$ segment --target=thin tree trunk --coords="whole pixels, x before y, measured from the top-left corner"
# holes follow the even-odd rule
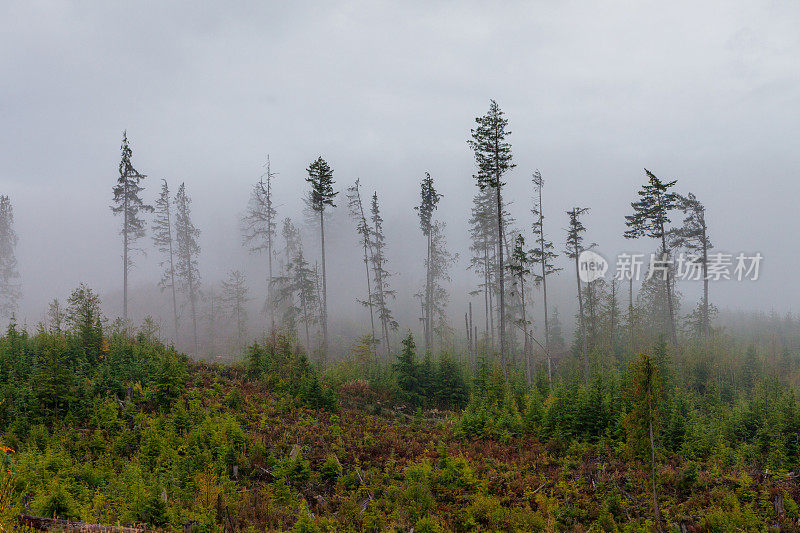
[[[321,252],[322,270],[322,319],[323,341],[321,357],[322,366],[324,367],[327,355],[328,338],[327,333],[327,322],[328,318],[327,311],[327,295],[326,272],[325,238],[324,227],[324,211],[320,211]]]
[[[664,280],[666,290],[667,292],[667,301],[669,309],[671,336],[673,345],[677,350],[678,344],[673,297],[671,287],[671,269],[667,263]],[[666,244],[665,231],[662,223],[661,228],[662,252],[662,259],[665,263],[668,257],[668,252]]]
[[[504,253],[503,222],[500,177],[498,171],[497,182],[497,189],[498,227],[498,238],[499,288],[499,325],[500,355],[504,378],[508,380],[508,373],[506,361],[505,344],[505,317],[504,272]]]
[[[169,198],[167,194],[167,207],[166,211],[167,221],[167,226],[169,233],[169,254],[170,270],[171,286],[173,310],[173,316],[175,333],[174,342],[178,344],[178,324],[177,301],[177,294],[175,275],[173,245],[171,218],[169,206]]]
[[[464,316],[465,320],[465,325],[467,344],[467,362],[471,361],[471,351],[472,351],[471,347],[472,343],[471,338],[471,331],[469,323],[469,316],[466,312]]]
[[[550,347],[550,340],[548,314],[547,292],[546,275],[546,265],[547,263],[543,225],[543,215],[542,196],[541,185],[538,189],[539,197],[539,225],[540,239],[541,262],[543,297],[544,318],[545,338],[545,350],[547,359],[548,371],[548,381],[552,383],[552,377]]]
[[[267,203],[268,207],[267,234],[268,258],[269,277],[267,294],[271,329],[271,333],[275,333],[275,319],[274,314],[275,308],[273,296],[273,251],[272,228],[272,222],[271,205],[271,180],[269,164],[269,159],[268,157],[267,168]]]
[[[198,343],[197,322],[196,317],[196,297],[193,280],[190,274],[188,281],[193,327],[194,353],[196,357],[199,356]]]
[[[485,317],[486,323],[485,327],[486,337],[486,343],[488,343],[491,334],[492,343],[491,344],[492,350],[494,345],[493,320],[493,311],[490,286],[491,280],[490,273],[488,243],[484,237],[484,286],[485,308]]]
[[[425,348],[426,352],[430,352],[432,347],[432,322],[431,317],[432,297],[431,293],[432,289],[431,276],[431,231],[429,228],[427,239],[426,281],[425,300]]]
[[[374,311],[372,301],[371,283],[370,279],[367,238],[365,235],[364,248],[364,258],[366,277],[366,281],[368,292],[368,297],[367,301],[370,313],[370,319],[372,339],[371,343],[375,343],[375,330]]]
[[[311,350],[310,338],[309,327],[309,317],[307,307],[307,299],[306,290],[302,289],[300,294],[301,300],[301,304],[303,312],[303,319],[305,332],[306,342],[306,350],[309,351]]]
[[[523,356],[525,360],[525,365],[526,365],[528,385],[532,383],[533,376],[532,375],[532,370],[529,341],[525,299],[524,278],[521,282],[521,294],[522,316],[524,338],[523,345]]]
[[[123,236],[123,261],[124,265],[123,284],[123,317],[126,329],[127,328],[128,314],[128,277],[129,263],[128,259],[129,249],[129,240],[128,233],[129,229],[128,220],[128,202],[127,179],[127,170],[126,172],[125,180],[124,199]]]
[[[582,355],[584,366],[584,381],[588,386],[589,376],[589,364],[587,350],[586,335],[586,331],[583,306],[583,300],[581,292],[581,285],[579,271],[579,262],[578,260],[579,252],[576,246],[575,253],[575,263],[579,310],[579,320],[581,340]]]
[[[703,249],[702,253],[703,255],[703,308],[703,331],[705,340],[707,343],[710,332],[709,299],[709,283],[707,271],[708,263],[707,254],[708,250],[705,225],[704,224],[702,233]]]
[[[629,348],[632,354],[634,350],[634,326],[633,322],[634,318],[633,295],[633,271],[631,274],[629,281],[629,309],[628,318],[629,340]]]
[[[616,289],[617,287],[615,278],[612,278],[611,283],[611,304],[610,321],[609,344],[609,349],[613,355],[614,352],[614,337],[616,317],[617,301],[617,294]]]
[[[469,323],[471,343],[470,350],[470,354],[471,364],[473,364],[476,358],[477,352],[477,335],[474,335],[473,321],[472,302],[469,302]]]
[[[369,240],[369,233],[367,221],[362,203],[359,189],[356,190],[361,219],[364,229],[364,257],[366,281],[368,292],[368,296],[367,300],[370,313],[370,320],[373,348],[376,341],[375,331],[374,310],[371,286],[369,266],[369,262],[372,256],[372,246]]]

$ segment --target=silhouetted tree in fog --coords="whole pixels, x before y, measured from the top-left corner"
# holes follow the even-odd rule
[[[566,213],[569,215],[569,225],[567,230],[566,247],[565,253],[569,258],[574,260],[576,275],[578,300],[579,306],[579,322],[581,349],[584,366],[584,380],[588,385],[589,375],[589,365],[587,349],[586,329],[581,282],[579,272],[579,259],[580,253],[584,250],[583,243],[583,233],[587,230],[579,218],[590,209],[576,207]]]
[[[534,217],[533,232],[538,246],[530,251],[532,263],[540,265],[540,274],[534,274],[534,280],[541,283],[543,292],[543,302],[545,339],[545,349],[547,360],[548,379],[552,382],[552,362],[550,352],[550,335],[547,293],[547,276],[562,270],[554,266],[553,262],[558,256],[554,250],[554,244],[546,238],[544,230],[544,221],[542,197],[542,192],[544,181],[540,172],[536,170],[532,179],[536,194],[531,211]]]
[[[249,300],[245,277],[238,269],[231,272],[226,280],[222,282],[222,292],[221,299],[226,313],[231,320],[236,324],[237,348],[241,348],[244,346],[243,341],[246,334],[247,326],[247,312],[246,305]]]
[[[686,215],[683,221],[683,225],[670,230],[669,233],[672,249],[684,249],[692,255],[691,259],[693,263],[699,262],[701,270],[700,274],[703,281],[703,298],[695,313],[698,317],[698,329],[706,339],[710,332],[710,320],[714,310],[709,300],[708,255],[713,246],[708,235],[708,230],[705,218],[705,207],[691,192],[686,196],[678,196],[677,206]]]
[[[251,252],[257,253],[266,252],[268,260],[267,296],[264,307],[268,314],[271,328],[275,329],[275,304],[272,292],[274,275],[273,270],[274,241],[276,233],[277,223],[276,218],[277,214],[272,197],[272,181],[276,174],[271,171],[269,155],[266,165],[266,172],[253,187],[246,213],[243,217],[241,223],[244,244],[248,246]]]
[[[319,215],[321,246],[322,284],[322,330],[323,338],[321,355],[323,366],[327,355],[328,338],[327,333],[327,290],[324,223],[326,207],[335,207],[333,200],[338,193],[334,189],[333,171],[328,164],[321,156],[311,163],[307,170],[309,176],[305,179],[311,186],[306,202],[309,207]]]
[[[317,294],[317,278],[315,269],[311,268],[304,256],[301,234],[288,217],[283,223],[282,234],[285,244],[284,248],[285,264],[283,275],[275,280],[276,288],[276,300],[284,309],[284,324],[291,332],[296,332],[298,320],[303,323],[306,343],[306,350],[311,352],[310,327],[318,322],[319,308],[320,304]]]
[[[351,217],[356,221],[356,230],[360,237],[359,242],[363,249],[363,258],[365,269],[365,275],[367,291],[367,297],[365,300],[357,299],[358,302],[369,308],[372,340],[373,346],[376,341],[376,337],[373,302],[373,294],[371,286],[370,264],[371,252],[371,229],[367,220],[361,195],[360,180],[356,179],[355,184],[347,189],[348,205]]]
[[[431,174],[427,172],[421,183],[421,200],[420,205],[414,208],[418,213],[421,230],[426,239],[426,257],[425,261],[426,273],[426,280],[423,301],[423,311],[425,351],[430,351],[432,344],[432,311],[433,285],[431,276],[432,272],[431,256],[432,252],[432,232],[433,226],[432,217],[442,196],[436,191]]]
[[[624,234],[625,238],[632,239],[644,236],[659,240],[661,245],[661,261],[669,265],[669,258],[670,252],[667,241],[667,226],[670,222],[669,213],[678,207],[678,195],[670,190],[678,181],[664,182],[645,168],[648,181],[638,193],[640,200],[632,203],[633,214],[625,216],[627,229]],[[671,287],[671,268],[667,267],[662,270],[670,321],[670,332],[673,345],[677,347],[678,343],[675,316],[675,309]]]
[[[395,297],[395,291],[391,290],[389,282],[390,274],[385,268],[387,261],[385,254],[386,244],[382,226],[383,222],[380,212],[377,193],[372,195],[371,212],[371,220],[373,228],[372,247],[372,263],[375,287],[375,305],[381,325],[385,353],[389,353],[390,348],[389,339],[389,331],[398,329],[398,324],[394,319],[391,311],[388,306],[388,299]]]
[[[161,191],[155,203],[155,215],[152,228],[153,233],[152,238],[155,245],[164,257],[160,263],[163,269],[162,275],[159,285],[162,291],[170,288],[172,299],[172,309],[174,328],[174,339],[177,343],[179,326],[178,322],[177,291],[175,272],[172,205],[167,181],[163,178]]]
[[[447,307],[449,300],[449,293],[444,284],[451,282],[450,269],[457,259],[458,255],[449,253],[444,232],[446,225],[443,221],[434,221],[431,226],[430,231],[431,252],[429,262],[429,280],[421,292],[415,295],[421,299],[425,297],[424,290],[429,287],[431,342],[430,349],[433,350],[433,336],[437,337],[442,345],[452,337],[453,330],[448,321],[447,312]]]
[[[18,302],[21,297],[21,287],[19,281],[19,275],[16,256],[16,247],[18,240],[14,227],[14,219],[13,208],[9,197],[4,195],[0,197],[0,316],[7,318],[11,317],[17,309]]]
[[[495,191],[497,210],[498,242],[498,253],[500,328],[499,334],[501,362],[505,378],[508,377],[505,348],[506,344],[505,334],[504,259],[504,233],[502,193],[503,175],[515,166],[512,162],[511,145],[506,141],[506,137],[512,132],[506,130],[508,122],[496,102],[492,100],[487,114],[476,118],[477,128],[470,131],[472,138],[468,142],[474,153],[478,171],[475,177],[480,189],[491,188]]]
[[[494,305],[493,298],[496,267],[495,257],[497,253],[496,209],[493,190],[487,188],[479,191],[474,197],[470,220],[470,237],[472,242],[470,249],[472,254],[469,268],[473,269],[484,279],[473,294],[483,293],[484,299],[485,320],[486,350],[494,346]]]
[[[519,325],[523,332],[524,339],[523,346],[523,355],[528,383],[532,382],[533,371],[530,351],[528,326],[529,324],[527,317],[525,297],[526,287],[525,285],[526,279],[531,273],[529,266],[531,262],[530,253],[525,250],[525,240],[523,234],[517,234],[514,240],[514,245],[507,268],[511,273],[521,301],[521,314],[519,320]]]
[[[200,251],[198,240],[200,232],[194,225],[191,219],[191,198],[186,194],[185,184],[181,183],[175,198],[176,215],[175,226],[175,238],[177,246],[177,252],[176,273],[182,289],[188,299],[192,316],[194,353],[198,356],[197,308],[197,304],[200,288],[200,278],[198,268],[198,258]]]
[[[131,163],[132,151],[129,145],[126,132],[123,132],[123,138],[121,148],[122,155],[118,170],[119,174],[116,184],[113,188],[113,199],[112,212],[116,215],[122,215],[123,219],[121,233],[123,240],[123,319],[127,324],[128,314],[128,278],[129,270],[133,263],[131,256],[135,242],[145,235],[145,223],[140,213],[153,212],[153,207],[144,203],[140,194],[145,188],[140,184],[146,176],[138,172]]]

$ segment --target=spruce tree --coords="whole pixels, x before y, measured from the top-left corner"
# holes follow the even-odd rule
[[[321,358],[322,356],[323,366],[327,355],[328,340],[327,287],[324,222],[326,207],[335,208],[334,199],[338,192],[334,190],[333,170],[321,156],[316,160],[312,162],[307,169],[308,176],[306,180],[311,186],[306,202],[309,207],[319,216],[321,245],[322,285],[322,296],[321,300],[322,306],[322,329],[323,337]]]
[[[629,369],[629,375],[631,383],[629,392],[630,396],[631,408],[625,420],[628,437],[628,443],[634,453],[641,456],[649,456],[651,469],[651,473],[653,517],[656,525],[656,531],[661,531],[661,520],[658,502],[656,470],[656,458],[655,447],[657,439],[659,420],[661,390],[659,372],[657,366],[651,357],[646,354],[641,354],[638,359],[632,362]]]
[[[192,318],[194,355],[198,355],[197,306],[200,287],[200,277],[198,267],[198,257],[201,249],[198,242],[200,230],[195,227],[191,219],[191,200],[186,191],[185,184],[181,183],[174,201],[176,210],[175,229],[175,238],[177,246],[176,255],[176,274],[182,290],[188,299]]]
[[[126,131],[124,131],[121,149],[121,160],[119,164],[117,182],[113,189],[113,198],[112,213],[123,216],[122,227],[120,233],[123,238],[123,318],[127,326],[128,314],[128,285],[129,269],[133,265],[132,254],[135,250],[133,247],[136,241],[145,235],[145,222],[140,214],[152,212],[153,207],[144,203],[141,194],[144,189],[141,183],[146,177],[134,168],[131,161],[132,153],[127,137]]]
[[[631,203],[633,214],[625,216],[627,229],[624,234],[625,238],[631,239],[643,237],[649,237],[660,241],[662,261],[668,264],[670,253],[667,240],[670,221],[670,212],[678,207],[679,196],[670,190],[678,180],[667,182],[662,181],[651,172],[645,168],[648,181],[638,193],[640,200]],[[678,347],[677,330],[675,316],[675,308],[671,286],[671,268],[665,268],[663,278],[669,311],[670,323],[670,332],[673,345]]]
[[[393,366],[398,375],[398,385],[408,400],[415,404],[419,399],[420,385],[419,381],[418,364],[416,360],[416,346],[410,330],[401,342],[402,346],[400,353],[397,357],[397,361]]]
[[[99,296],[82,282],[73,292],[67,300],[67,307],[65,315],[65,322],[71,332],[76,335],[90,365],[96,364],[101,350],[103,337],[102,325],[103,319],[101,312],[101,302]]]
[[[555,253],[553,242],[547,239],[544,229],[544,219],[542,197],[542,192],[544,181],[540,171],[536,170],[532,179],[536,194],[531,211],[534,217],[533,232],[538,245],[531,250],[531,262],[540,266],[539,273],[535,275],[534,280],[542,285],[545,337],[545,348],[548,370],[548,379],[552,381],[552,360],[550,352],[550,325],[548,313],[547,284],[547,277],[563,269],[554,266],[553,262],[559,255]]]
[[[266,252],[268,260],[267,293],[265,308],[269,317],[271,329],[275,330],[275,304],[272,290],[274,277],[273,268],[274,244],[277,226],[277,211],[273,202],[272,182],[276,175],[271,171],[270,160],[268,155],[265,173],[253,187],[246,212],[241,221],[241,227],[244,245],[248,246],[251,253],[261,253]]]
[[[177,342],[179,329],[177,299],[177,291],[175,269],[175,245],[173,237],[173,223],[172,202],[167,181],[162,178],[162,187],[159,196],[155,202],[155,215],[152,228],[152,238],[154,244],[163,256],[161,266],[163,270],[159,285],[162,291],[167,289],[171,290],[174,333],[174,341]]]
[[[420,205],[414,208],[418,213],[421,231],[426,239],[426,257],[425,261],[426,273],[426,278],[423,301],[424,339],[426,352],[430,351],[432,346],[432,300],[433,296],[432,267],[431,257],[432,247],[433,214],[442,196],[436,191],[431,174],[427,172],[421,183],[421,198]]]
[[[13,208],[9,196],[1,195],[0,200],[0,315],[4,318],[11,318],[18,306],[18,302],[21,297],[21,286],[19,280],[20,276],[18,271],[16,255],[16,246],[18,242],[18,237],[14,228],[14,217]]]
[[[589,378],[589,365],[587,349],[586,329],[581,282],[579,272],[579,259],[580,253],[584,250],[583,241],[586,229],[580,219],[582,215],[588,211],[588,208],[575,207],[567,212],[569,219],[569,225],[567,231],[566,248],[565,253],[569,258],[574,260],[577,285],[577,291],[579,307],[579,322],[581,350],[584,366],[584,381],[588,386]]]
[[[478,173],[474,176],[480,189],[490,188],[494,190],[497,209],[498,245],[499,313],[499,325],[500,355],[504,376],[507,380],[508,374],[506,359],[505,319],[504,270],[504,232],[502,190],[504,183],[502,179],[504,174],[515,166],[512,162],[511,145],[506,139],[511,132],[507,130],[508,121],[495,101],[491,100],[489,110],[486,115],[476,118],[477,128],[471,130],[471,139],[467,142],[473,151],[478,169]]]

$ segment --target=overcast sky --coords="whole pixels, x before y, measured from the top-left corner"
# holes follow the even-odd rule
[[[147,195],[152,202],[161,178],[188,185],[201,234],[203,279],[214,281],[241,264],[252,274],[259,264],[240,249],[237,221],[268,152],[278,175],[276,190],[282,216],[299,216],[305,167],[320,154],[330,162],[342,190],[358,176],[369,191],[377,190],[385,203],[390,260],[398,272],[397,284],[410,290],[421,277],[420,237],[412,208],[417,202],[419,179],[429,170],[445,196],[438,216],[447,222],[450,247],[467,259],[467,214],[474,191],[473,159],[466,142],[475,117],[495,98],[509,118],[516,168],[509,176],[508,195],[521,228],[529,233],[530,175],[538,167],[545,177],[545,208],[553,238],[562,248],[565,210],[575,205],[590,207],[588,236],[608,258],[623,250],[652,251],[653,243],[622,240],[624,219],[648,168],[665,179],[677,179],[680,192],[694,192],[707,206],[712,239],[719,250],[764,254],[760,281],[712,285],[712,298],[722,308],[798,311],[798,199],[800,195],[800,5],[796,1],[732,2],[264,2],[3,2],[0,8],[0,193],[10,195],[16,211],[25,312],[34,319],[52,296],[64,297],[81,280],[106,293],[120,292],[121,265],[118,223],[109,210],[122,130],[127,128],[137,169],[149,175]],[[157,278],[158,259],[151,250],[132,275],[133,286],[152,286]],[[359,266],[353,255],[343,255],[328,269],[334,278]],[[462,274],[463,260],[453,285],[465,293],[473,279]],[[332,298],[353,298],[335,289]],[[355,234],[340,239],[352,244]]]

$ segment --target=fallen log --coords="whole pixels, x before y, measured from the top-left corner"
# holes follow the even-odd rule
[[[27,526],[40,531],[50,531],[84,533],[143,533],[149,530],[145,527],[128,527],[86,523],[77,521],[49,518],[24,514],[17,516],[17,521],[23,526]]]

